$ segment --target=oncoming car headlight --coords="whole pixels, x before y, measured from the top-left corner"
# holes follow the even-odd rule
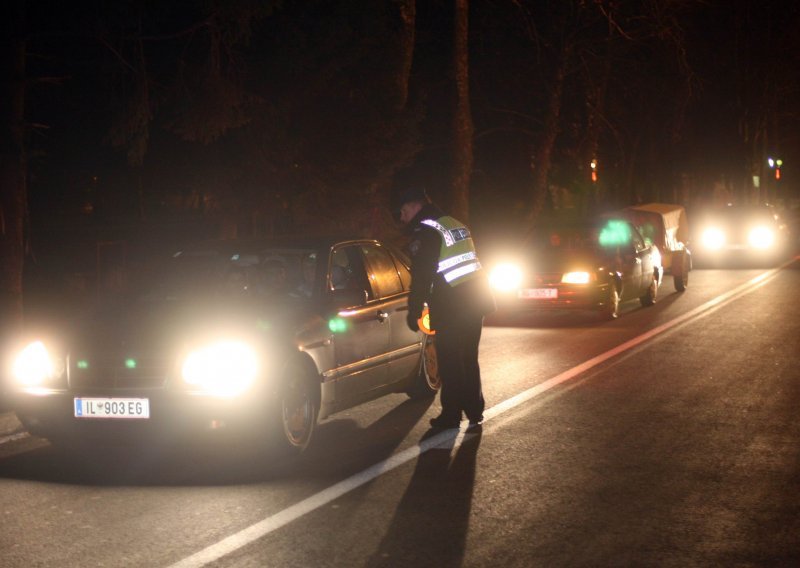
[[[752,229],[748,234],[748,241],[751,246],[755,248],[764,249],[771,247],[774,241],[774,232],[767,227],[761,226]]]
[[[63,361],[54,357],[48,350],[42,341],[37,340],[30,343],[18,352],[13,361],[12,368],[12,375],[19,384],[30,387],[41,386],[50,381],[59,377],[63,372],[64,366]]]
[[[588,272],[584,271],[576,271],[574,272],[568,272],[563,274],[562,277],[561,282],[567,284],[588,284],[592,279],[592,274]]]
[[[239,395],[248,389],[255,381],[259,371],[259,361],[257,353],[248,345],[242,342],[226,340],[207,345],[188,354],[183,363],[182,370],[182,377],[185,383],[213,395],[223,397],[231,397]]]
[[[702,243],[704,247],[714,250],[720,249],[724,245],[726,238],[724,233],[721,229],[715,228],[707,228],[702,235]]]
[[[522,271],[517,265],[510,263],[504,263],[493,268],[489,276],[490,283],[493,288],[499,291],[505,292],[514,290],[520,287],[522,280]]]

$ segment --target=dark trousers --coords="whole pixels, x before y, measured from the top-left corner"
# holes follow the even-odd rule
[[[435,340],[439,373],[442,382],[441,391],[442,416],[449,420],[460,421],[463,413],[473,422],[482,419],[485,404],[482,392],[478,353],[483,321],[482,316],[462,315],[454,318],[440,318],[445,321],[437,320]]]

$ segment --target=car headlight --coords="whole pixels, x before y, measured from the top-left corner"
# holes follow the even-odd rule
[[[247,344],[236,341],[220,341],[195,350],[188,354],[184,361],[182,368],[182,378],[187,384],[202,390],[210,394],[222,397],[231,397],[239,395],[248,389],[256,380],[259,370],[259,359],[257,353]]]
[[[48,350],[42,341],[33,341],[26,346],[15,356],[12,366],[12,375],[18,383],[27,386],[41,386],[48,382],[61,376],[64,369],[63,360],[55,358]]]
[[[517,289],[520,287],[522,280],[522,272],[518,265],[509,263],[505,263],[497,266],[491,270],[489,278],[491,286],[495,289],[499,291],[505,292]]]
[[[748,241],[751,246],[755,248],[764,249],[771,247],[773,245],[775,237],[773,231],[767,227],[763,226],[752,228],[748,235]]]
[[[593,274],[585,271],[577,271],[573,272],[568,272],[563,274],[562,277],[561,282],[565,284],[588,284],[592,279]]]
[[[715,228],[708,228],[702,234],[701,241],[704,247],[714,250],[720,249],[724,244],[726,239],[725,234],[721,229]]]

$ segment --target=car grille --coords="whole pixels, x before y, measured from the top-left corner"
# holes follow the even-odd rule
[[[111,354],[96,355],[84,354],[70,355],[69,362],[69,383],[72,388],[117,388],[121,389],[142,388],[160,388],[164,386],[170,369],[170,362],[165,357],[152,354]]]

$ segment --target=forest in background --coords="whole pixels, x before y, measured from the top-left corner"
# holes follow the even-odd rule
[[[513,237],[535,225],[542,215],[589,213],[647,201],[678,202],[691,208],[705,203],[773,201],[790,206],[798,191],[793,175],[798,157],[798,7],[791,2],[730,0],[429,0],[321,1],[196,0],[191,2],[97,1],[58,3],[11,0],[4,4],[3,84],[0,168],[2,219],[0,298],[5,322],[20,320],[26,270],[56,264],[61,271],[93,271],[189,238],[261,236],[294,232],[348,231],[395,240],[400,231],[392,216],[392,192],[407,185],[423,185],[435,201],[471,223],[478,235]],[[777,182],[766,158],[782,158],[782,179]]]

